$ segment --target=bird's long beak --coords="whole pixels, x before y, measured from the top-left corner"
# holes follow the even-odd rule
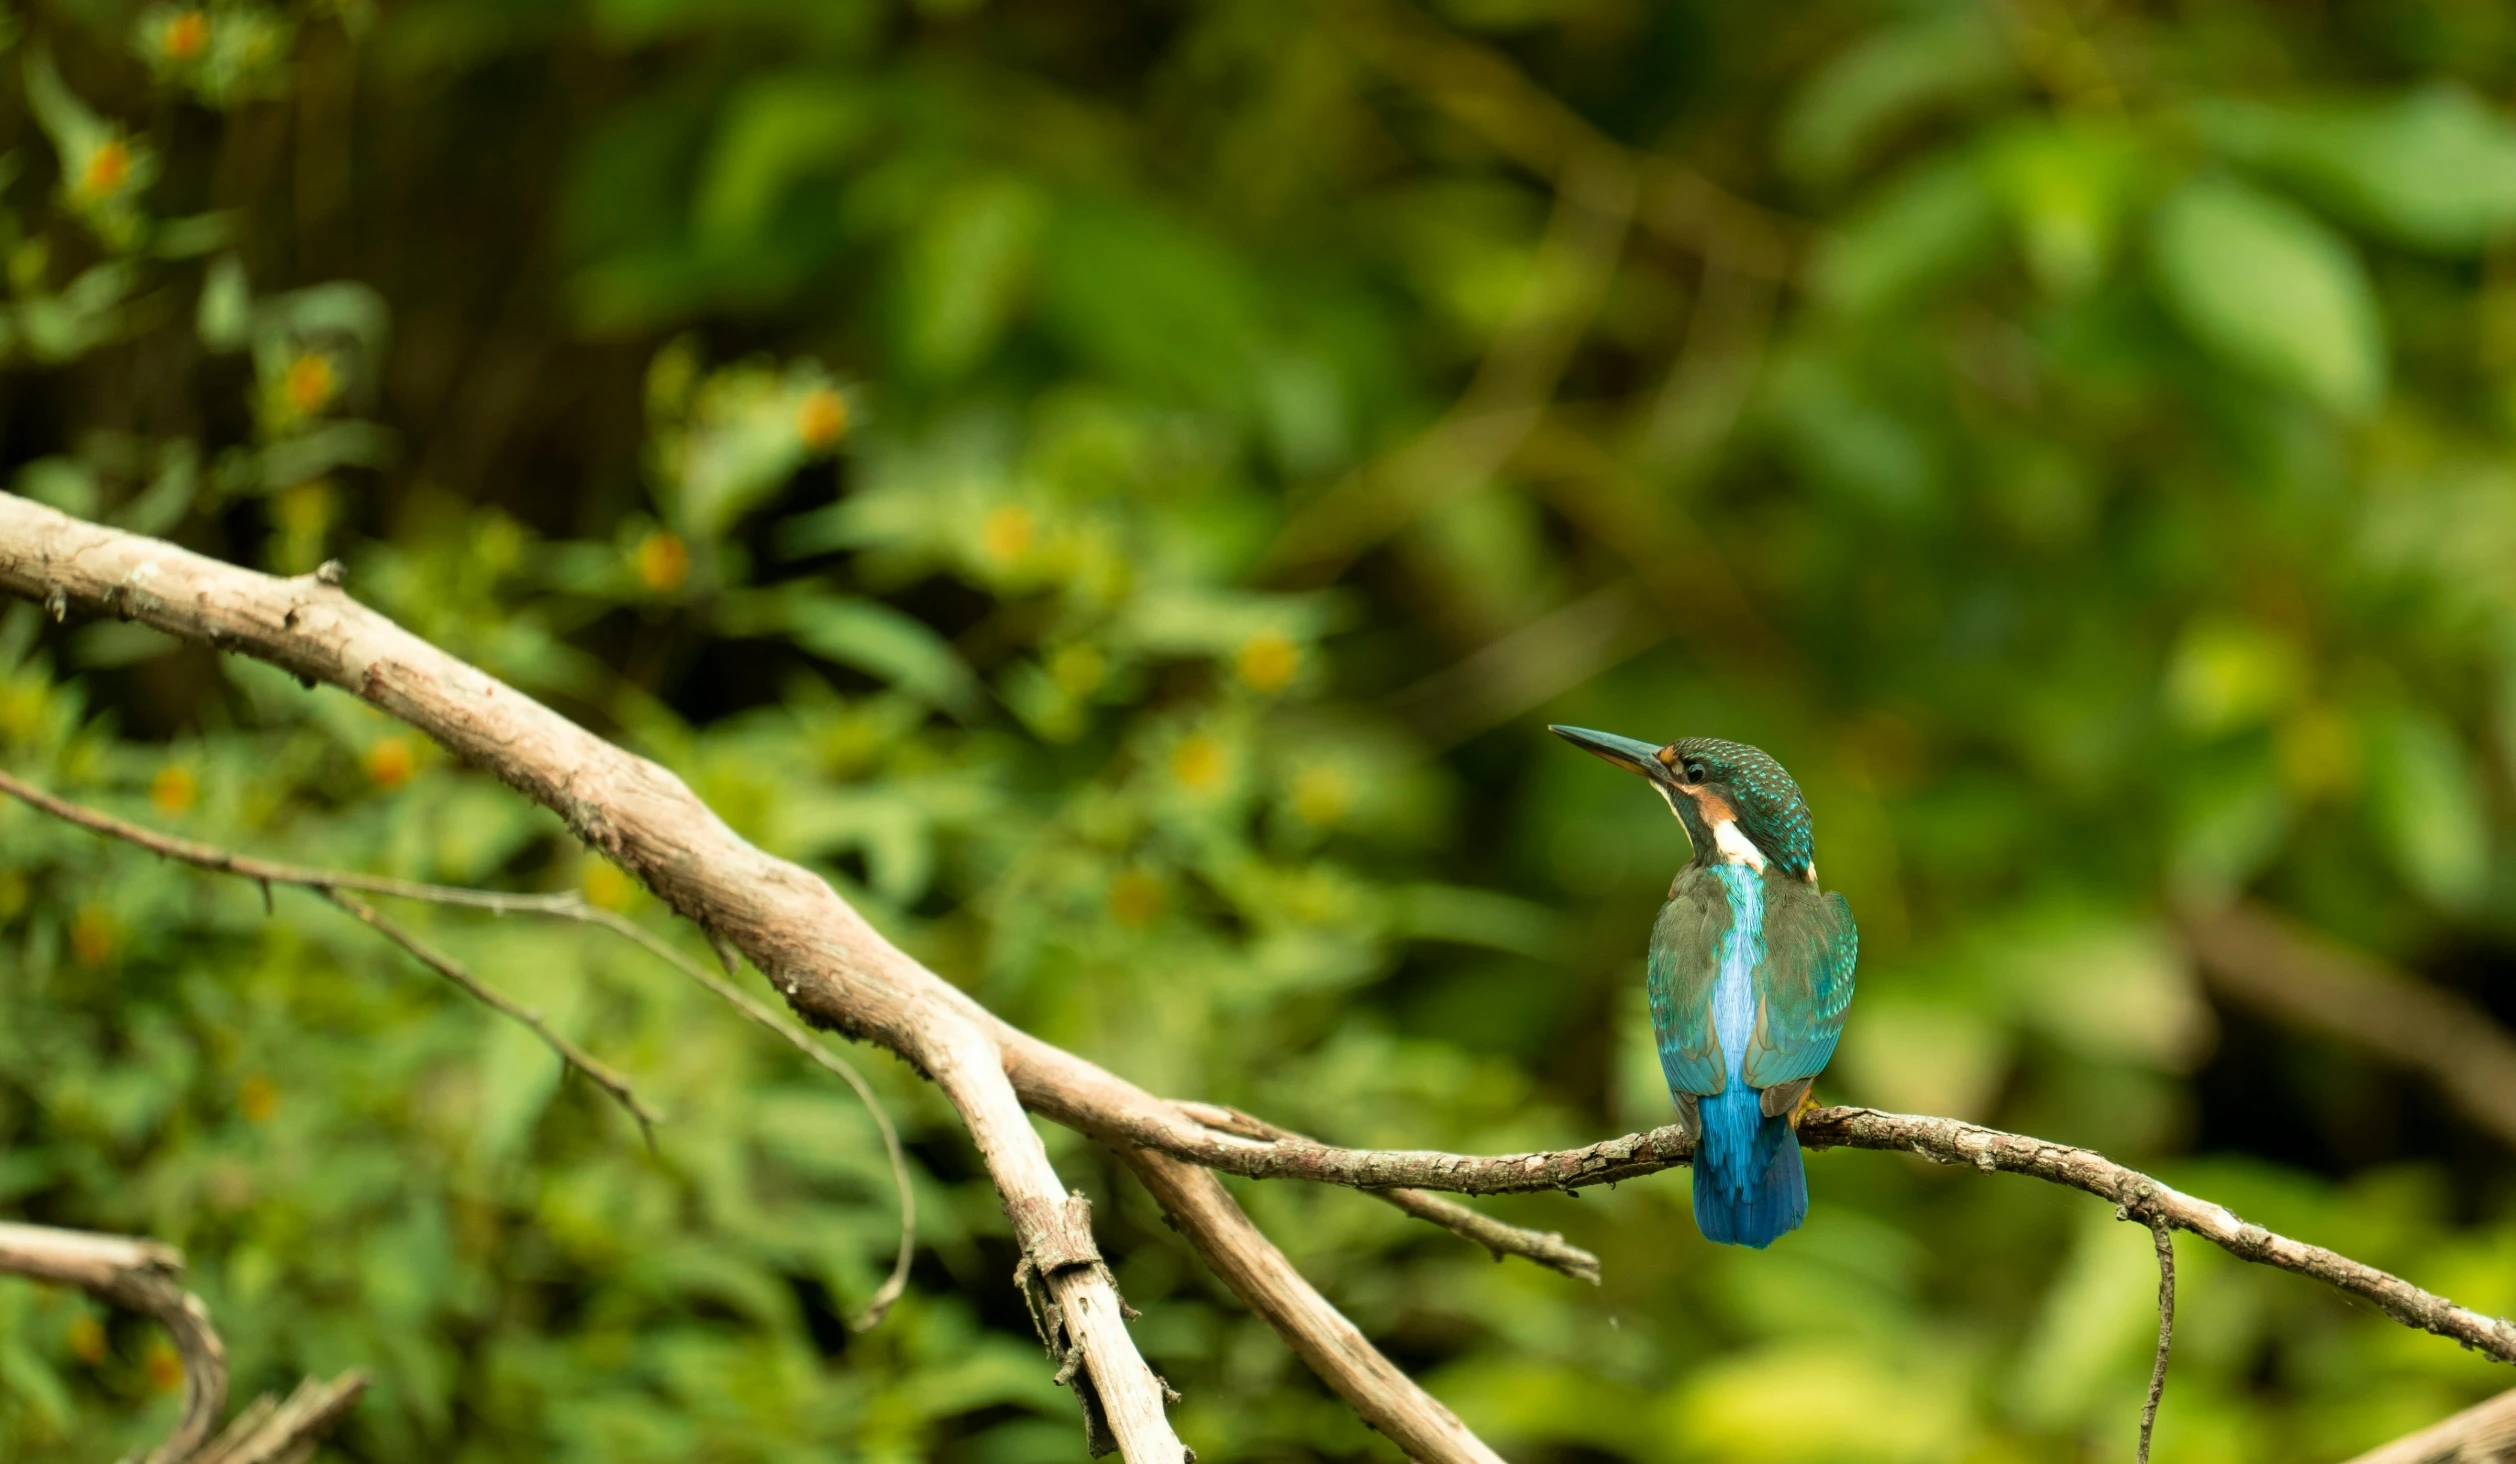
[[[1659,749],[1656,745],[1613,734],[1564,725],[1550,725],[1549,730],[1577,746],[1607,761],[1664,786],[1671,781],[1667,768],[1658,758]]]

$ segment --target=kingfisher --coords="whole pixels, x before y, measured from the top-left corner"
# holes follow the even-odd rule
[[[1847,900],[1820,887],[1809,811],[1799,787],[1777,761],[1755,747],[1719,739],[1687,738],[1659,746],[1612,734],[1558,724],[1549,731],[1649,781],[1683,825],[1692,849],[1655,921],[1647,962],[1647,993],[1659,1060],[1681,1123],[1695,1138],[1692,1185],[1695,1220],[1707,1240],[1762,1249],[1804,1222],[1808,1200],[1796,1127],[1813,1082],[1834,1054],[1853,992],[1858,936]]]

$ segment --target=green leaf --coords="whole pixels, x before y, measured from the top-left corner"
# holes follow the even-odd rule
[[[875,118],[862,89],[809,75],[768,78],[747,82],[730,102],[701,174],[692,216],[701,238],[720,243],[743,241],[764,231],[793,187],[844,162],[868,135]]]
[[[1024,287],[1044,210],[1038,193],[1017,180],[993,179],[957,187],[940,199],[907,245],[898,302],[903,359],[912,370],[937,380],[955,378],[980,361],[1003,330]]]
[[[2364,269],[2346,242],[2299,207],[2224,177],[2205,177],[2186,184],[2163,204],[2153,225],[2152,250],[2160,294],[2168,309],[2196,341],[2232,367],[2268,383],[2295,391],[2337,411],[2356,415],[2372,408],[2383,394],[2387,372],[2383,323]]]
[[[791,634],[798,645],[812,654],[865,671],[940,706],[965,714],[976,708],[977,679],[943,638],[914,618],[879,602],[818,594],[798,598],[790,612]]]
[[[1970,154],[1928,161],[1893,183],[1820,243],[1811,264],[1813,293],[1825,304],[1856,316],[1896,307],[1958,276],[1990,257],[1999,239],[2000,215],[1982,168]]]
[[[2039,120],[2007,129],[1989,144],[1984,163],[1995,191],[2011,215],[2028,268],[2048,294],[2079,295],[2100,280],[2115,260],[2123,225],[2147,179],[2150,161],[2139,138],[2120,126],[2085,122],[2052,123]]]
[[[2516,221],[2516,130],[2464,86],[2445,82],[2384,101],[2285,107],[2231,101],[2202,111],[2203,134],[2224,156],[2279,176],[2335,212],[2408,247],[2445,254],[2477,253]]]
[[[1775,152],[1785,171],[1805,181],[1825,186],[1841,181],[1866,159],[1893,141],[1895,133],[1935,110],[1951,108],[1999,94],[2015,84],[2016,72],[2008,47],[1987,10],[1966,5],[1893,26],[1858,42],[1813,74],[1796,93],[1779,126]]]
[[[2450,910],[2471,910],[2486,894],[2489,882],[2491,829],[2488,804],[2471,754],[2446,722],[2423,710],[2405,708],[2380,719],[2369,768],[2370,811],[2383,848],[2408,886],[2429,900]]]
[[[252,325],[252,303],[247,279],[241,263],[231,254],[213,261],[208,268],[196,312],[196,332],[205,347],[222,353],[242,349],[248,342]]]

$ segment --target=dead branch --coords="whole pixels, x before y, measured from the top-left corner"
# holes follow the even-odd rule
[[[2352,1458],[2345,1464],[2499,1464],[2516,1455],[2516,1389],[2508,1390],[2429,1427]]]
[[[149,1316],[168,1332],[184,1368],[185,1400],[175,1431],[148,1456],[148,1464],[280,1464],[300,1458],[348,1409],[367,1385],[366,1375],[354,1370],[325,1385],[306,1379],[286,1406],[264,1397],[242,1412],[226,1432],[210,1438],[227,1398],[229,1381],[225,1349],[201,1301],[181,1287],[182,1257],[173,1247],[147,1240],[0,1221],[0,1272],[80,1288],[111,1304]]]
[[[352,891],[499,913],[524,913],[595,925],[621,936],[669,964],[846,1082],[868,1109],[884,1143],[901,1209],[901,1236],[891,1273],[850,1326],[862,1332],[878,1324],[904,1291],[914,1252],[915,1210],[911,1179],[897,1130],[871,1086],[855,1068],[784,1017],[625,916],[589,904],[573,893],[519,894],[409,881],[259,859],[220,847],[161,833],[44,791],[0,769],[0,792],[62,821],[199,868],[251,880],[268,889],[274,884],[311,890],[348,909],[342,893]],[[624,1078],[616,1091],[597,1074],[611,1072],[588,1058],[574,1059],[572,1045],[558,1048],[562,1057],[625,1100],[651,1140],[651,1119],[641,1111]],[[436,970],[441,959],[433,950],[418,949],[368,915],[359,915]],[[456,983],[479,997],[467,973]],[[488,1002],[505,1013],[502,997]]]
[[[955,1103],[996,1183],[1027,1263],[1058,1309],[1051,1343],[1065,1351],[1065,1372],[1103,1413],[1129,1461],[1184,1458],[1163,1414],[1163,1386],[1136,1352],[1080,1205],[1071,1204],[1023,1110],[1028,1108],[1126,1151],[1142,1147],[1251,1177],[1297,1177],[1370,1189],[1419,1188],[1488,1193],[1569,1188],[1649,1174],[1687,1159],[1688,1137],[1673,1126],[1558,1153],[1484,1157],[1417,1151],[1361,1151],[1231,1131],[1003,1022],[889,942],[817,877],[743,842],[669,772],[607,743],[477,670],[427,645],[319,578],[276,580],[0,494],[0,588],[52,606],[112,614],[197,642],[244,653],[361,696],[558,812],[579,836],[646,882],[666,903],[751,959],[807,1021],[887,1046],[924,1070]],[[2091,1152],[1950,1120],[1840,1108],[1812,1111],[1801,1126],[1807,1145],[1903,1150],[1940,1162],[2029,1175],[2113,1200],[2125,1217],[2197,1233],[2244,1259],[2313,1277],[2373,1303],[2399,1321],[2516,1361],[2516,1329],[2353,1260],[2272,1233]],[[1249,1246],[1267,1267],[1290,1269],[1257,1232],[1186,1199],[1171,1215],[1203,1253]],[[1244,1296],[1286,1336],[1310,1335],[1322,1319],[1284,1288],[1251,1288]],[[1368,1367],[1348,1376],[1382,1408],[1400,1400]]]
[[[1138,1149],[1123,1151],[1128,1164],[1209,1265],[1251,1309],[1269,1321],[1288,1346],[1373,1427],[1422,1464],[1501,1464],[1501,1458],[1452,1413],[1382,1355],[1349,1319],[1317,1292],[1253,1223],[1213,1172],[1157,1152]]]
[[[1089,1240],[1068,1220],[1067,1194],[1008,1079],[1001,1022],[882,937],[817,876],[746,843],[667,770],[614,746],[365,608],[321,575],[282,580],[221,564],[162,542],[82,522],[26,499],[0,494],[0,586],[65,616],[71,608],[143,622],[183,639],[256,656],[308,680],[343,688],[420,730],[562,816],[578,836],[645,882],[669,906],[750,957],[807,1020],[890,1047],[936,1080],[959,1110],[1002,1196],[1018,1243],[1043,1276],[1084,1362],[1077,1389],[1090,1388],[1129,1464],[1181,1464],[1186,1452],[1166,1418],[1161,1387],[1125,1330],[1116,1291]]]
[[[2152,1231],[2160,1272],[2158,1297],[2159,1329],[2153,1367],[2141,1416],[2136,1455],[2137,1464],[2149,1464],[2154,1426],[2162,1399],[2170,1355],[2175,1304],[2175,1262],[2172,1232],[2165,1224],[2153,1224]]]

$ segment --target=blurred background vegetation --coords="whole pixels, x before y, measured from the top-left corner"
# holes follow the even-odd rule
[[[1664,1119],[1639,990],[1645,932],[1684,839],[1647,792],[1544,737],[1542,721],[1755,741],[1797,773],[1864,934],[1863,994],[1822,1098],[1965,1116],[2084,1144],[2498,1314],[2516,1310],[2516,1203],[2506,1145],[2363,1051],[2215,1003],[2179,944],[2173,913],[2249,894],[2516,1017],[2516,239],[2516,13],[2482,0],[1828,0],[1774,7],[1701,0],[1034,0],[341,0],[303,5],[65,0],[0,8],[0,471],[12,491],[281,573],[343,558],[355,594],[682,774],[748,837],[812,866],[995,1009],[1160,1091],[1239,1104],[1337,1141],[1493,1150],[1581,1142]],[[845,1331],[887,1265],[896,1215],[873,1127],[846,1092],[634,950],[575,929],[423,910],[412,920],[629,1073],[671,1115],[658,1150],[537,1046],[321,904],[170,867],[0,807],[0,1212],[179,1243],[252,1391],[358,1363],[379,1376],[333,1453],[366,1460],[1067,1460],[1081,1433],[1022,1319],[1003,1221],[947,1109],[889,1057],[859,1053],[913,1141],[922,1242],[911,1295],[878,1331]],[[1765,1255],[1702,1244],[1677,1177],[1492,1207],[1600,1250],[1603,1289],[1485,1255],[1349,1193],[1237,1186],[1320,1286],[1511,1456],[1524,1459],[2067,1460],[2128,1456],[2153,1323],[2149,1239],[2082,1195],[1843,1152],[1812,1159],[1813,1221]],[[0,759],[25,777],[179,834],[379,873],[584,894],[669,929],[653,903],[539,812],[348,698],[114,623],[55,625],[24,605],[0,615]],[[2162,1459],[2337,1459],[2505,1385],[2503,1370],[2191,1243]],[[1087,1187],[1184,1433],[1207,1460],[1391,1457],[1199,1268],[1104,1155],[1052,1134],[1063,1171]],[[164,1429],[176,1378],[154,1333],[63,1292],[0,1282],[0,1456],[93,1460]]]

